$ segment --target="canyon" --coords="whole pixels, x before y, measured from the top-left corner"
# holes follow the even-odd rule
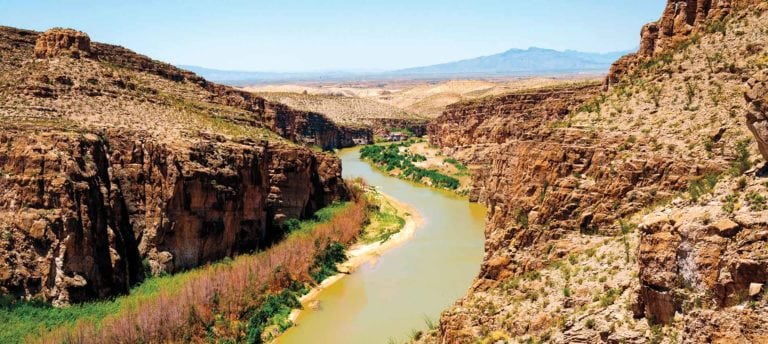
[[[419,343],[501,343],[534,342],[571,343],[768,343],[768,90],[768,2],[761,0],[668,0],[660,19],[641,28],[639,50],[616,61],[604,79],[575,78],[506,84],[460,81],[397,90],[357,90],[370,95],[267,91],[267,87],[239,89],[210,82],[194,74],[114,45],[92,42],[85,32],[56,28],[43,33],[0,26],[0,292],[21,300],[39,300],[60,307],[124,295],[149,278],[183,272],[285,243],[287,225],[313,216],[319,209],[353,199],[360,186],[348,181],[360,173],[417,202],[451,204],[444,212],[415,203],[436,222],[401,251],[415,253],[427,237],[439,242],[435,228],[476,227],[478,212],[485,215],[482,263],[469,267],[458,257],[461,284],[467,273],[476,273],[467,292],[440,315],[439,323],[412,334],[409,341]],[[449,157],[469,173],[469,185],[461,184],[471,206],[433,190],[422,192],[404,181],[386,181],[350,150],[334,155],[333,150],[368,144],[399,129],[429,139],[404,154],[416,164],[416,153],[432,148],[428,157],[443,166]],[[238,322],[259,312],[251,304],[231,322],[208,313],[207,337],[226,325],[239,341],[246,329],[259,328],[258,342],[284,331],[284,324],[272,324],[262,337],[263,324]],[[446,260],[470,253],[478,233],[446,232],[444,246],[458,248],[430,251]],[[409,255],[369,265],[340,284],[384,280],[392,260],[407,267]],[[273,270],[281,288],[263,286],[260,295],[280,295],[293,287],[279,265]],[[331,319],[347,319],[364,306],[345,302]],[[349,339],[343,332],[333,333],[319,313],[311,320],[316,328],[326,328],[335,340]],[[451,302],[464,285],[451,285],[451,300],[432,301],[430,312]],[[372,289],[380,304],[396,286]],[[218,289],[206,289],[211,303],[218,307]],[[410,263],[414,270],[439,274],[423,264]],[[367,221],[360,209],[372,207],[358,202],[357,221]],[[401,318],[408,327],[420,321],[410,314]],[[381,337],[395,332],[395,328],[380,326]],[[341,158],[358,173],[344,173]],[[371,328],[384,319],[373,320],[357,327]],[[348,302],[338,290],[329,299]],[[182,338],[178,333],[163,334],[165,340]],[[419,293],[440,293],[423,286]],[[396,310],[394,301],[380,309]],[[462,222],[451,217],[466,211]],[[293,338],[312,338],[306,331]],[[367,338],[362,330],[354,338]]]
[[[349,198],[338,159],[326,153],[316,153],[295,143],[318,145],[328,149],[353,145],[356,140],[371,140],[371,131],[342,128],[321,115],[295,110],[225,86],[212,84],[192,74],[115,46],[91,42],[84,33],[59,28],[42,33],[0,27],[2,86],[0,169],[2,248],[0,255],[0,287],[4,293],[26,298],[38,298],[60,305],[119,295],[144,279],[145,274],[173,273],[269,245],[282,235],[278,225],[289,218],[305,218],[325,205]]]
[[[764,286],[766,282],[766,185],[752,157],[765,154],[764,113],[764,40],[767,4],[762,1],[691,1],[669,1],[661,19],[642,28],[641,50],[617,61],[602,85],[594,84],[523,92],[452,105],[428,127],[431,142],[468,165],[473,172],[471,199],[488,205],[484,263],[468,295],[443,314],[439,329],[426,334],[420,342],[462,343],[475,341],[610,342],[766,342]],[[756,137],[758,145],[748,144]]]

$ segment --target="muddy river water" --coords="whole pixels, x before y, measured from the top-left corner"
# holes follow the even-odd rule
[[[447,192],[425,187],[385,175],[360,159],[359,148],[349,148],[338,153],[343,162],[343,177],[347,179],[361,177],[369,184],[379,187],[381,191],[411,206],[419,212],[423,220],[412,238],[400,246],[386,252],[374,262],[367,263],[322,291],[318,294],[316,307],[307,307],[296,320],[296,325],[278,338],[279,344],[372,343],[403,342],[413,330],[426,329],[425,316],[437,323],[439,315],[465,293],[479,270],[483,254],[483,232],[485,208]]]

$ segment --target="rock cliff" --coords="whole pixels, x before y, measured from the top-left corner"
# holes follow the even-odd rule
[[[745,9],[757,8],[766,9],[768,5],[762,0],[668,0],[662,15],[658,21],[647,24],[641,29],[640,47],[636,53],[625,56],[613,64],[605,81],[606,87],[616,84],[622,77],[628,74],[641,63],[651,58],[670,52],[695,35],[705,34],[722,30],[724,19],[733,12]]]
[[[122,294],[149,273],[175,272],[266,246],[283,236],[279,224],[287,218],[305,218],[321,207],[348,197],[339,159],[295,144],[314,144],[330,149],[353,144],[354,139],[370,137],[370,132],[351,131],[335,125],[319,114],[311,114],[266,101],[250,94],[207,82],[193,74],[115,46],[89,42],[85,33],[58,29],[42,33],[0,27],[0,170],[0,291],[20,297],[45,299],[59,305]]]
[[[768,270],[765,253],[766,185],[754,153],[765,149],[763,104],[766,55],[762,45],[768,29],[764,2],[672,1],[659,22],[644,27],[640,52],[618,61],[607,82],[611,87],[600,93],[595,85],[576,85],[563,89],[522,92],[449,107],[429,128],[432,143],[471,167],[473,174],[473,190],[469,198],[489,205],[484,261],[480,273],[467,295],[442,315],[439,329],[422,337],[423,342],[462,343],[485,341],[578,343],[665,342],[697,343],[706,341],[764,342],[768,331],[759,319],[766,317]]]

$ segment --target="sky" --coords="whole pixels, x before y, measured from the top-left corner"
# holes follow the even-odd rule
[[[228,70],[265,71],[381,71],[428,65],[498,53],[514,48],[524,49],[532,46],[562,50],[569,49],[590,52],[628,51],[638,46],[641,25],[660,18],[666,0],[314,0],[132,0],[128,1],[42,0],[0,0],[0,25],[43,31],[52,27],[71,27],[88,33],[92,40],[120,45],[165,62]]]

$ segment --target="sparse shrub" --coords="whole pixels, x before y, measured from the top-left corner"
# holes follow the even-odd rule
[[[690,81],[686,81],[685,86],[686,96],[686,100],[687,102],[685,108],[687,109],[691,109],[691,106],[698,90],[698,88],[695,84]]]
[[[608,290],[609,291],[600,298],[600,303],[601,307],[607,307],[615,303],[616,300],[620,294],[618,289],[613,288]]]
[[[705,32],[709,34],[718,33],[720,33],[724,35],[727,33],[727,27],[726,23],[722,20],[711,20],[706,24],[705,28]]]
[[[739,197],[738,193],[734,193],[725,197],[724,203],[723,203],[722,207],[723,211],[727,212],[728,213],[732,213],[735,209],[735,204],[737,201]]]
[[[746,188],[747,184],[747,182],[746,177],[743,176],[739,178],[737,182],[737,187],[739,190],[743,190]]]
[[[649,87],[648,92],[648,93],[656,108],[660,107],[660,101],[662,93],[662,87],[656,84],[654,84]]]
[[[704,141],[704,148],[706,152],[711,153],[712,153],[713,148],[714,146],[714,142],[709,138],[705,138]]]
[[[301,225],[301,223],[298,219],[294,218],[293,218],[286,220],[281,224],[281,228],[285,234],[289,234],[294,231],[299,229]]]
[[[659,344],[663,342],[664,336],[663,329],[661,325],[655,325],[651,326],[651,337],[649,341],[649,344]]]
[[[545,180],[542,186],[538,201],[539,203],[540,204],[544,202],[549,185],[549,182]]]
[[[425,324],[427,328],[431,331],[431,330],[435,330],[437,328],[437,324],[429,317],[425,315],[424,314],[423,319]]]
[[[750,209],[753,211],[761,211],[767,209],[766,204],[766,197],[757,192],[748,192],[745,197],[746,201],[750,203]]]
[[[752,166],[750,159],[749,145],[751,141],[749,139],[745,139],[740,141],[736,143],[735,150],[735,159],[732,164],[730,171],[732,175],[737,176],[742,174],[749,170]]]
[[[527,229],[529,226],[528,218],[528,214],[529,213],[524,210],[520,209],[517,211],[516,220],[518,225],[522,228]]]
[[[627,234],[634,231],[637,227],[637,224],[625,221],[624,219],[620,219],[619,222],[620,229],[622,234]]]
[[[586,320],[585,325],[588,329],[594,329],[594,328],[596,324],[594,319],[590,318]]]
[[[688,190],[689,195],[692,201],[697,202],[701,196],[711,193],[719,180],[718,175],[710,174],[695,180],[690,183]]]

